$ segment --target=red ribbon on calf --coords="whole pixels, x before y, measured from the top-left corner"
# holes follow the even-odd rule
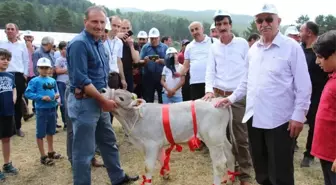
[[[196,115],[195,102],[193,101],[191,101],[191,106],[192,120],[193,124],[194,136],[190,139],[188,143],[189,145],[189,147],[192,152],[199,148],[201,144],[201,140],[198,138],[197,137],[197,122]]]
[[[166,156],[164,160],[164,163],[160,171],[160,175],[164,175],[164,170],[170,171],[169,163],[170,159],[170,155],[172,151],[175,147],[178,152],[181,152],[182,150],[182,146],[175,143],[172,133],[170,125],[169,110],[169,106],[170,105],[166,104],[162,106],[162,120],[165,134],[168,141],[171,145],[165,152]]]
[[[145,185],[145,183],[151,183],[152,182],[151,179],[147,179],[145,175],[141,176],[143,177],[143,183],[142,181],[141,185]]]
[[[233,172],[229,170],[228,173],[228,174],[230,177],[231,182],[234,182],[235,181],[235,177],[240,175],[240,173],[238,172]]]

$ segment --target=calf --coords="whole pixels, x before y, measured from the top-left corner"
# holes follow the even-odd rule
[[[163,166],[161,173],[165,179],[169,177],[169,168],[168,164],[170,151],[176,146],[178,150],[182,148],[176,143],[185,143],[193,137],[193,144],[197,143],[195,136],[203,141],[209,149],[213,165],[213,172],[214,174],[213,185],[221,185],[221,179],[227,172],[234,171],[234,157],[232,153],[232,147],[226,136],[226,130],[228,125],[232,130],[232,114],[231,107],[227,108],[215,108],[214,105],[219,99],[214,99],[210,102],[200,100],[183,102],[174,104],[166,105],[151,103],[147,103],[143,100],[134,98],[133,94],[127,91],[119,89],[117,90],[107,89],[105,96],[109,99],[111,99],[118,103],[119,107],[112,112],[114,116],[121,124],[124,130],[129,137],[132,144],[145,153],[145,170],[146,174],[144,177],[143,185],[151,185],[151,180],[156,160],[159,160]],[[172,145],[166,153],[168,155],[164,161],[163,159],[165,155],[163,147],[168,145]],[[168,127],[162,122],[169,123]]]

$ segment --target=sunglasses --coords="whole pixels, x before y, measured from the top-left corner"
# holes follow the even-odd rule
[[[266,17],[265,19],[260,18],[256,19],[256,23],[258,24],[262,24],[265,20],[266,23],[272,23],[273,21],[273,17],[269,16],[270,17]]]

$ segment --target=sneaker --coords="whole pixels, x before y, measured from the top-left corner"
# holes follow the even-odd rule
[[[3,167],[3,172],[7,174],[17,175],[18,174],[18,170],[12,165],[12,162],[11,162],[7,164],[4,164]]]
[[[6,181],[5,180],[6,178],[3,172],[0,171],[0,182]]]
[[[301,166],[300,164],[301,168],[306,167],[310,167],[312,164],[314,160],[313,158],[309,157],[304,157],[302,161],[301,162]]]

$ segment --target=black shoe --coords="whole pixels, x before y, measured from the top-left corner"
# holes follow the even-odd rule
[[[301,162],[301,166],[300,164],[301,168],[304,167],[310,167],[314,160],[314,158],[308,157],[304,157],[302,161]]]
[[[32,114],[30,114],[23,116],[24,121],[26,122],[35,115],[34,114],[33,112]]]
[[[115,185],[123,185],[131,182],[135,182],[135,181],[139,180],[139,176],[137,176],[131,177],[126,174],[125,175],[125,176],[123,180],[117,184],[112,184]]]
[[[56,128],[62,128],[62,126],[57,124],[56,123]]]

